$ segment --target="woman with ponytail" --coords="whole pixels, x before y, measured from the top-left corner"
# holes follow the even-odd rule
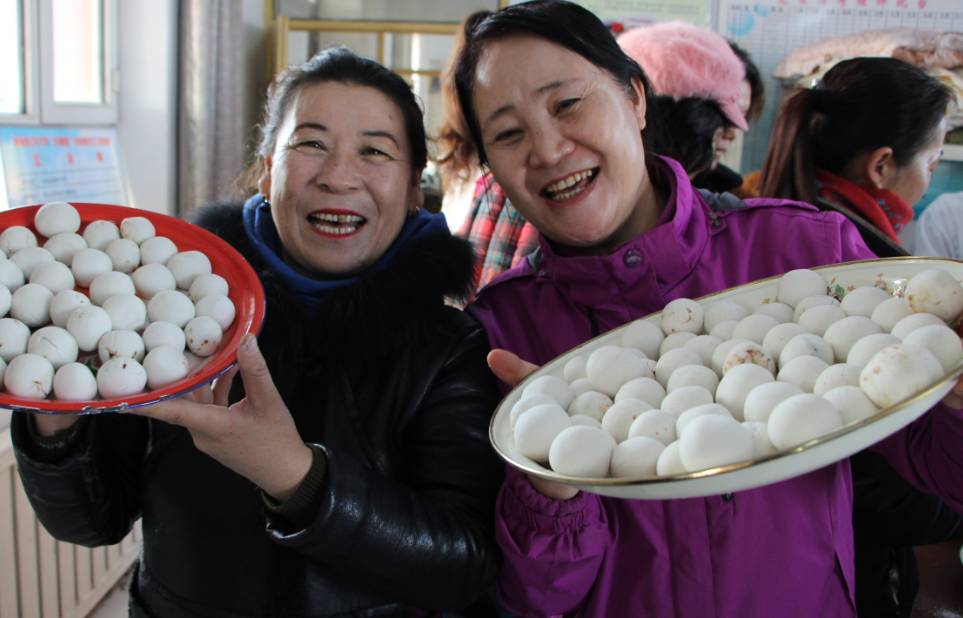
[[[855,223],[868,246],[881,256],[906,254],[900,247],[899,232],[913,217],[912,205],[921,198],[939,161],[946,128],[944,119],[951,95],[944,86],[918,68],[893,58],[856,58],[839,63],[827,73],[815,89],[797,91],[786,100],[775,121],[762,174],[761,195],[811,202],[823,209],[838,211]]]
[[[906,255],[897,234],[913,218],[912,204],[921,198],[938,163],[946,127],[944,119],[950,95],[941,84],[913,66],[893,58],[858,58],[838,63],[814,89],[795,92],[784,103],[775,122],[762,175],[762,195],[802,200],[843,214],[855,224],[867,245],[880,257]],[[886,616],[908,616],[920,584],[912,547],[939,542],[963,534],[963,517],[931,494],[922,493],[902,479],[882,457],[866,451],[851,458],[854,481],[854,517],[857,607],[859,615]]]

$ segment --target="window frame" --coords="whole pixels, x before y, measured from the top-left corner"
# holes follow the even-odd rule
[[[0,125],[34,126],[93,125],[116,125],[118,120],[119,47],[118,30],[118,5],[116,0],[101,0],[103,49],[101,58],[104,94],[104,102],[92,104],[86,103],[57,103],[53,97],[53,0],[19,0],[21,9],[23,65],[24,112],[19,114],[0,114]]]
[[[117,9],[115,0],[98,0],[101,4],[102,33],[102,46],[101,57],[104,101],[100,103],[62,103],[54,100],[53,91],[54,68],[53,63],[53,0],[41,0],[40,5],[41,15],[39,21],[40,68],[39,75],[40,82],[39,97],[40,118],[43,125],[109,125],[116,124],[118,117],[117,102],[118,96]]]

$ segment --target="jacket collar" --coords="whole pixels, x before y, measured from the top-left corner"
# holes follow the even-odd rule
[[[537,278],[549,279],[563,288],[576,303],[592,306],[599,303],[598,286],[610,286],[613,292],[622,296],[644,277],[654,274],[661,290],[669,289],[684,278],[695,266],[709,238],[708,216],[705,204],[693,187],[681,165],[669,158],[659,156],[653,158],[649,171],[654,183],[659,184],[667,189],[668,197],[664,210],[656,226],[618,247],[609,255],[569,257],[559,255],[544,236],[540,238],[540,258],[531,263]]]

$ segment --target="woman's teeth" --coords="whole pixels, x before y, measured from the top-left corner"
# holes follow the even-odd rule
[[[584,190],[594,177],[597,172],[597,168],[576,173],[551,184],[542,191],[548,198],[556,201],[560,201],[568,199],[576,195]]]
[[[338,214],[324,213],[314,214],[309,217],[310,221],[315,228],[327,234],[340,235],[346,235],[354,233],[365,222],[365,218],[355,215]]]

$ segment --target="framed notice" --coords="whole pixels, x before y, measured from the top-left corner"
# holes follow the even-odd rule
[[[126,204],[130,203],[126,182],[117,153],[117,131],[112,128],[26,127],[0,127],[0,210],[31,204],[53,201],[69,201]]]

